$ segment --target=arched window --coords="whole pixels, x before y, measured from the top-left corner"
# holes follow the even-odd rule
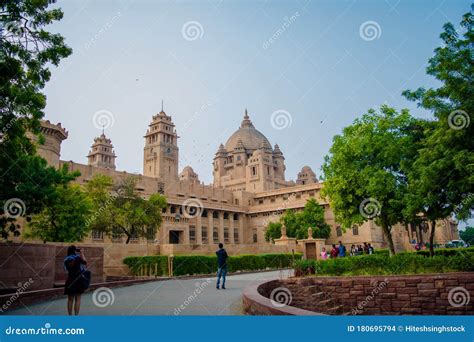
[[[342,235],[342,230],[340,226],[337,226],[336,229],[336,233],[338,237],[341,237]]]

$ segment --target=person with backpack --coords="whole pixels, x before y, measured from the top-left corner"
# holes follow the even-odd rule
[[[78,315],[80,310],[82,293],[89,287],[90,277],[90,272],[85,270],[84,265],[86,265],[87,261],[83,252],[80,248],[76,248],[73,244],[67,248],[67,255],[64,261],[64,267],[68,274],[66,281],[64,294],[69,296],[68,297],[67,307],[69,316],[73,314],[73,306],[74,308],[74,314]]]

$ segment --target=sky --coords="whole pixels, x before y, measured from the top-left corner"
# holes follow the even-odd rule
[[[309,165],[320,176],[322,163],[334,136],[369,109],[385,103],[398,109],[410,108],[414,116],[428,118],[433,116],[400,96],[403,90],[437,85],[436,81],[424,72],[434,49],[442,43],[439,37],[444,23],[451,22],[458,28],[463,13],[470,10],[470,1],[453,0],[427,1],[414,0],[356,1],[352,0],[232,1],[198,1],[106,0],[97,1],[59,0],[55,6],[63,8],[64,20],[49,26],[50,31],[62,33],[74,53],[52,71],[52,78],[44,90],[47,96],[46,119],[60,123],[69,131],[69,138],[63,142],[61,159],[84,163],[94,137],[101,135],[101,126],[105,124],[105,134],[112,139],[117,156],[117,170],[142,173],[144,135],[153,115],[159,113],[163,100],[165,112],[173,118],[179,137],[180,161],[179,170],[190,164],[206,184],[212,183],[212,160],[217,149],[239,126],[246,108],[254,124],[273,144],[277,143],[286,157],[286,179],[295,179],[302,166]]]

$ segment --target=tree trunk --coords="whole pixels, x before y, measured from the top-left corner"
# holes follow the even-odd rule
[[[430,245],[429,247],[430,257],[433,257],[434,255],[434,245],[433,247],[435,233],[436,223],[436,221],[432,219],[431,224],[430,236],[429,241]]]
[[[391,232],[391,231],[388,225],[384,223],[382,223],[382,229],[386,239],[387,239],[388,244],[389,248],[389,255],[392,256],[396,254],[392,237]]]

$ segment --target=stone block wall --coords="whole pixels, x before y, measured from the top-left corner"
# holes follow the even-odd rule
[[[267,297],[275,287],[284,287],[290,290],[292,298],[290,305],[304,309],[329,314],[371,315],[474,315],[474,272],[462,272],[458,273],[384,276],[325,277],[290,278],[286,280],[263,284],[258,288],[261,294]]]

